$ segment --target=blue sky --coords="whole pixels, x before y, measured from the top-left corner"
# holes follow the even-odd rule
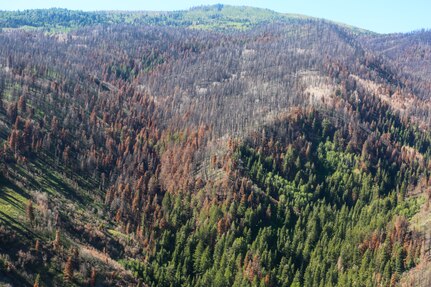
[[[247,0],[220,0],[216,1],[206,0],[151,0],[67,0],[2,0],[0,4],[0,10],[21,10],[26,9],[59,7],[83,10],[178,10],[187,9],[194,6],[221,3],[235,5],[244,5],[267,8],[280,12],[295,13],[324,18],[383,33],[396,32],[406,32],[423,28],[431,29],[431,0],[335,0],[257,0],[253,1]]]

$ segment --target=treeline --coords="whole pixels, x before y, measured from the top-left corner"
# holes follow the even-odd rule
[[[25,27],[48,28],[55,28],[59,27],[70,28],[80,27],[108,23],[109,19],[105,13],[100,13],[79,11],[56,8],[49,9],[40,9],[17,11],[0,11],[0,28],[18,28]]]

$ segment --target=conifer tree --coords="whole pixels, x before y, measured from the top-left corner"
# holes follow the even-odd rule
[[[68,256],[67,260],[65,264],[63,272],[63,276],[65,281],[69,281],[70,282],[73,278],[73,265],[72,256]]]
[[[39,287],[40,285],[40,274],[37,274],[35,281],[33,285],[33,287]]]
[[[34,215],[34,210],[33,205],[31,200],[29,200],[27,204],[26,210],[26,214],[27,218],[31,225],[33,224],[35,216]]]
[[[96,270],[95,268],[92,268],[90,282],[90,286],[92,287],[96,286],[96,279],[97,275]]]

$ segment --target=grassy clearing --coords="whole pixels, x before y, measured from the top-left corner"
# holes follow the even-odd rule
[[[24,231],[26,226],[24,224],[25,220],[25,210],[29,197],[23,190],[9,181],[5,179],[0,179],[0,221],[1,221],[10,225],[14,228]]]
[[[126,240],[130,240],[131,238],[131,237],[119,231],[112,229],[108,229],[108,233],[114,237],[120,239]]]

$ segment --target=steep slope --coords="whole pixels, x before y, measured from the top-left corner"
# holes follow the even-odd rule
[[[381,95],[381,97],[396,109],[413,118],[422,126],[429,126],[430,122],[429,112],[431,104],[431,96],[430,91],[431,83],[429,79],[431,58],[430,49],[430,31],[417,31],[405,34],[371,35],[364,35],[359,37],[359,40],[366,49],[383,59],[387,68],[398,73],[399,84],[396,90],[390,91],[384,88],[368,85],[368,88]]]
[[[28,11],[10,16],[8,23],[17,17],[44,24],[46,12],[63,27],[87,26],[64,33],[7,29],[0,33],[1,158],[0,201],[1,212],[0,277],[2,282],[26,286],[38,280],[41,285],[120,285],[142,283],[149,286],[189,285],[198,286],[315,286],[320,284],[338,286],[389,286],[397,283],[402,273],[419,264],[420,252],[425,253],[423,231],[411,229],[409,222],[425,200],[410,195],[411,191],[428,184],[429,174],[430,139],[427,130],[429,107],[410,103],[425,103],[428,90],[422,77],[417,79],[421,89],[407,81],[406,72],[399,71],[394,60],[369,43],[379,35],[365,36],[355,30],[325,21],[300,17],[287,19],[271,11],[240,7],[211,6],[170,13],[141,13],[105,12],[100,14],[55,10]],[[108,18],[95,18],[95,22],[83,20],[98,14]],[[35,13],[38,20],[26,18]]]
[[[429,78],[431,74],[431,52],[430,48],[431,42],[431,32],[424,30],[422,31],[417,31],[405,34],[376,35],[372,37],[364,37],[366,45],[376,53],[381,54],[392,60],[395,65],[397,65],[397,69],[404,72],[423,79]]]

